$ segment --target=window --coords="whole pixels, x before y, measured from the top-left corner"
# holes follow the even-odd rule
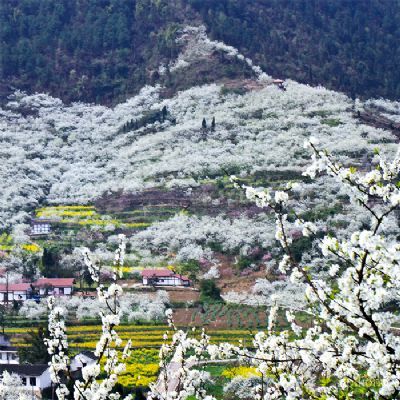
[[[36,386],[36,377],[30,377],[29,380],[30,386]]]
[[[22,384],[25,385],[26,385],[27,381],[26,377],[22,377],[21,380],[22,380]]]

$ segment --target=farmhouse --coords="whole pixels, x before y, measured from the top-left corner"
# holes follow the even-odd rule
[[[32,284],[34,288],[39,290],[40,296],[55,295],[53,296],[71,296],[73,290],[74,278],[41,278]]]
[[[191,282],[188,277],[178,274],[177,274],[170,270],[166,269],[146,269],[142,271],[142,275],[143,285],[150,286],[190,286]]]
[[[51,220],[38,219],[36,220],[32,220],[31,223],[31,235],[46,235],[50,233],[51,229]]]
[[[4,303],[7,302],[11,302],[15,300],[18,301],[23,301],[29,298],[32,291],[31,284],[27,283],[10,283],[8,284],[0,284],[0,302]]]
[[[49,368],[47,364],[4,364],[0,366],[0,373],[2,377],[3,372],[6,371],[10,374],[15,374],[21,377],[23,385],[34,393],[39,398],[41,390],[51,386],[51,380]]]
[[[18,352],[16,347],[12,346],[11,345],[9,340],[7,336],[5,335],[0,334],[0,364],[18,364],[19,362]]]

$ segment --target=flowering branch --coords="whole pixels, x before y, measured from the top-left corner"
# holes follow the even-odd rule
[[[74,400],[90,400],[94,399],[105,400],[118,400],[121,395],[112,392],[120,373],[125,370],[124,361],[130,356],[131,340],[126,344],[122,352],[118,349],[122,345],[122,341],[115,329],[120,323],[121,313],[119,300],[123,292],[117,280],[121,273],[125,250],[125,235],[119,235],[119,246],[116,251],[114,265],[113,283],[107,288],[102,285],[98,285],[97,292],[99,301],[107,306],[108,313],[100,312],[102,323],[102,333],[96,346],[95,354],[97,358],[95,363],[82,368],[82,380],[73,380],[70,373],[70,360],[67,353],[68,345],[63,309],[54,305],[54,298],[49,299],[50,314],[49,319],[49,326],[50,338],[46,340],[48,350],[52,357],[50,364],[52,382],[56,385],[56,393],[59,400],[69,399],[70,393],[66,384],[72,380],[73,394]],[[91,259],[89,251],[85,249],[84,254],[84,259],[93,280],[99,282],[99,268]],[[99,381],[98,377],[102,371],[106,374],[105,378]],[[131,394],[124,399],[132,399]]]
[[[343,186],[349,188],[349,195],[372,217],[369,229],[354,232],[344,240],[327,235],[317,242],[323,256],[337,259],[329,268],[330,281],[323,280],[307,266],[295,259],[292,249],[292,238],[288,235],[289,219],[289,194],[295,185],[289,183],[285,190],[260,190],[239,184],[236,177],[231,178],[235,185],[244,190],[247,198],[255,202],[258,206],[272,210],[276,217],[276,238],[283,250],[283,256],[278,268],[283,273],[289,273],[291,282],[305,282],[309,315],[315,315],[308,328],[300,327],[293,312],[288,309],[286,317],[291,326],[290,330],[276,331],[275,320],[277,310],[275,306],[271,308],[267,331],[256,333],[253,342],[253,349],[247,349],[227,343],[208,345],[206,351],[208,360],[225,359],[234,356],[245,362],[254,364],[262,377],[268,378],[268,387],[254,388],[254,398],[259,400],[286,399],[310,399],[325,398],[329,400],[354,397],[361,386],[366,398],[391,399],[398,398],[400,391],[400,339],[392,327],[399,320],[396,314],[390,311],[390,303],[397,299],[400,292],[400,245],[393,239],[380,234],[383,222],[400,204],[400,191],[397,179],[400,171],[400,156],[390,163],[380,159],[376,170],[363,174],[332,161],[327,152],[317,149],[316,141],[312,140],[307,146],[313,151],[312,164],[304,173],[313,178],[319,171],[331,175]],[[200,348],[200,341],[189,338],[180,330],[176,335],[180,345],[169,349],[181,358]],[[295,225],[302,228],[302,235],[312,237],[318,230],[314,223],[297,218]],[[181,386],[182,397],[178,394],[173,398],[185,398],[185,387]]]

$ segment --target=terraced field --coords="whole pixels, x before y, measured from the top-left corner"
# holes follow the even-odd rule
[[[166,325],[121,325],[118,331],[124,342],[131,338],[134,347],[132,355],[127,362],[127,369],[121,377],[120,383],[126,388],[131,388],[135,386],[147,386],[156,380],[159,369],[158,360],[158,352],[163,340],[162,336],[168,328]],[[82,350],[94,350],[98,338],[101,331],[101,325],[78,325],[69,327],[67,331],[70,342],[70,348],[72,356]],[[210,334],[212,343],[218,343],[226,341],[238,344],[241,339],[245,344],[251,342],[251,335],[249,330],[243,329],[211,329],[207,332]],[[18,347],[25,346],[24,340],[27,330],[26,328],[6,328],[5,332],[12,336],[12,343]],[[200,331],[193,332],[193,336],[199,337]]]
[[[247,306],[240,306],[232,304],[225,304],[219,303],[215,304],[206,304],[200,308],[182,309],[175,310],[174,318],[177,324],[193,326],[205,326],[209,329],[236,329],[253,330],[267,326],[267,316],[265,310],[266,309]]]
[[[109,227],[125,229],[142,229],[147,227],[152,223],[143,217],[143,212],[134,211],[125,215],[113,216],[99,213],[93,205],[86,206],[72,205],[61,205],[57,206],[53,206],[43,207],[36,210],[35,214],[37,218],[43,218],[53,220],[57,227],[65,226],[69,227],[92,226],[96,225],[101,229],[106,229],[111,230]]]

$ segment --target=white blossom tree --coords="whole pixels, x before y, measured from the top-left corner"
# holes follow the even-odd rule
[[[345,188],[352,201],[357,202],[369,216],[369,224],[362,230],[353,232],[346,237],[338,239],[331,233],[318,240],[316,225],[298,218],[292,223],[289,217],[289,196],[293,186],[289,184],[284,191],[257,190],[244,185],[236,178],[232,178],[236,185],[244,190],[248,198],[254,200],[258,206],[273,210],[276,216],[276,238],[281,245],[284,253],[279,266],[281,271],[288,274],[292,282],[300,282],[306,286],[305,294],[308,300],[307,312],[310,316],[308,326],[300,326],[294,311],[286,310],[286,318],[291,325],[290,329],[281,331],[275,326],[278,306],[271,307],[267,332],[258,332],[253,339],[253,350],[225,343],[216,346],[208,344],[206,334],[199,340],[189,338],[187,333],[178,330],[174,335],[173,340],[175,351],[170,364],[164,362],[163,374],[168,377],[168,370],[174,361],[180,363],[179,373],[174,375],[176,391],[165,394],[153,387],[152,398],[167,400],[184,399],[193,391],[190,375],[190,360],[201,358],[211,360],[237,357],[244,362],[250,362],[256,367],[267,387],[262,383],[252,389],[254,398],[266,400],[279,399],[397,399],[400,395],[400,338],[398,334],[399,317],[392,305],[399,300],[400,278],[400,247],[395,237],[382,235],[384,220],[395,212],[400,203],[399,175],[400,169],[400,154],[390,163],[381,158],[372,171],[363,173],[333,161],[326,151],[319,150],[315,140],[310,140],[308,145],[313,151],[313,162],[304,174],[312,177],[323,172],[334,177]],[[288,232],[293,225],[302,227],[303,235],[316,238],[322,253],[327,259],[330,278],[324,281],[306,264],[295,259],[292,253],[293,241]],[[170,347],[161,351],[162,360],[168,359]],[[198,398],[212,399],[203,390]]]
[[[64,316],[65,310],[61,307],[55,305],[54,297],[50,297],[48,301],[50,310],[49,319],[49,329],[50,337],[45,341],[51,356],[50,368],[51,378],[56,387],[56,393],[59,400],[72,398],[76,400],[116,400],[120,398],[120,394],[112,392],[120,373],[125,370],[124,360],[130,356],[131,341],[127,342],[122,351],[118,350],[122,346],[122,341],[116,330],[120,322],[121,315],[120,298],[123,290],[117,281],[122,275],[122,268],[125,251],[125,237],[121,234],[120,243],[115,255],[113,282],[107,289],[102,285],[98,286],[97,290],[99,302],[105,305],[105,311],[100,312],[102,323],[102,333],[97,343],[95,353],[97,360],[95,364],[82,367],[82,379],[73,379],[70,372],[70,360],[68,354],[68,343]],[[88,249],[84,255],[84,259],[94,281],[98,282],[100,272],[96,264],[92,262]],[[99,376],[102,372],[106,376],[99,381]],[[124,399],[132,399],[131,394]]]
[[[18,375],[14,374],[10,374],[6,371],[3,371],[0,386],[0,400],[29,400],[31,394],[29,390],[23,385],[22,380]]]
[[[391,307],[394,301],[399,301],[400,279],[400,247],[395,236],[383,235],[385,219],[395,212],[400,203],[400,190],[398,182],[400,170],[400,154],[390,163],[381,158],[372,171],[363,173],[333,161],[327,153],[318,149],[314,139],[308,145],[313,151],[313,162],[304,174],[312,177],[321,172],[331,175],[347,188],[351,201],[358,203],[370,216],[369,225],[342,238],[337,238],[330,233],[319,239],[317,226],[299,216],[294,222],[289,218],[290,194],[296,185],[288,184],[286,189],[273,192],[243,186],[235,176],[232,181],[260,206],[274,211],[276,218],[276,237],[284,253],[278,269],[288,274],[292,283],[300,283],[306,287],[305,293],[308,303],[306,311],[310,317],[308,326],[299,325],[294,310],[286,310],[286,318],[291,325],[291,329],[281,331],[276,327],[277,305],[271,307],[267,331],[255,334],[252,349],[230,344],[211,345],[207,334],[203,330],[200,341],[190,337],[190,333],[178,329],[173,325],[172,310],[166,313],[173,332],[170,342],[168,334],[160,351],[161,374],[158,383],[152,386],[149,398],[163,400],[182,400],[192,395],[199,399],[211,400],[204,387],[209,378],[203,371],[191,367],[213,360],[235,358],[254,365],[261,376],[261,383],[252,389],[255,399],[324,399],[365,398],[394,399],[400,396],[400,338],[397,333],[400,320]],[[98,289],[98,300],[105,304],[108,311],[101,313],[103,331],[96,348],[97,364],[83,368],[82,380],[72,382],[74,399],[118,399],[119,395],[112,392],[119,373],[124,370],[123,360],[129,355],[129,342],[120,355],[118,348],[123,344],[116,331],[121,316],[120,301],[122,290],[117,283],[119,268],[122,264],[125,245],[122,237],[115,259],[114,283],[107,289],[100,285]],[[54,305],[54,299],[50,298],[48,350],[52,356],[51,371],[58,399],[66,399],[71,394],[67,384],[69,373],[68,344],[63,316],[64,310]],[[293,226],[301,228],[304,236],[315,238],[326,260],[330,280],[323,280],[305,263],[296,259],[292,253],[293,239],[288,233]],[[89,252],[85,252],[85,262],[94,279],[98,279],[99,270],[91,260]],[[102,367],[106,377],[102,380],[98,379]]]

